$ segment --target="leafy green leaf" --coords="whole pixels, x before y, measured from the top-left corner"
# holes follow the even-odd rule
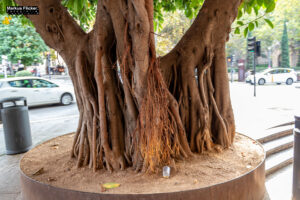
[[[262,0],[256,0],[258,5],[261,6],[262,6],[264,1]]]
[[[78,4],[77,7],[77,13],[80,13],[82,11],[84,3],[86,3],[86,2],[82,0],[78,0],[77,3]]]
[[[257,17],[258,13],[259,8],[255,6],[254,9],[256,15]]]
[[[74,1],[73,6],[74,10],[77,15],[79,14],[78,9],[79,11],[78,7],[78,3],[77,2],[79,1],[76,1],[72,0]],[[80,16],[79,15],[79,17],[80,17]]]
[[[238,13],[237,19],[240,19],[242,17],[243,13],[239,8]]]
[[[197,7],[199,5],[199,1],[197,0],[191,0],[191,5],[190,3],[191,7]]]
[[[246,10],[249,15],[250,15],[252,11],[252,7],[251,6],[247,6],[247,10]]]
[[[271,4],[272,0],[264,0],[264,4],[266,8],[267,6],[268,8],[269,4]]]
[[[244,36],[246,39],[248,32],[248,28],[247,26],[244,30]]]
[[[234,34],[240,34],[240,29],[241,28],[237,27],[234,32]]]
[[[186,9],[185,12],[186,17],[191,18],[192,18],[192,15],[193,13],[191,9]]]
[[[243,26],[245,24],[241,21],[237,21],[237,24],[241,26]]]
[[[69,8],[74,7],[74,0],[67,0],[66,2],[66,6]]]
[[[251,31],[255,28],[255,27],[253,22],[250,22],[248,26],[250,32]]]
[[[268,19],[264,19],[269,26],[273,29],[274,27],[273,23]]]
[[[272,1],[268,7],[267,6],[266,13],[268,13],[272,12],[275,8],[276,4],[273,2]]]
[[[256,28],[257,27],[259,26],[258,21],[255,21]]]

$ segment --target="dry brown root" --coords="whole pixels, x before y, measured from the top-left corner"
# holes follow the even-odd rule
[[[164,165],[170,165],[170,162],[173,158],[178,159],[182,157],[188,157],[192,155],[186,139],[186,136],[179,115],[179,111],[177,103],[171,96],[164,83],[161,75],[158,69],[157,63],[155,63],[150,69],[148,73],[147,92],[140,110],[138,125],[135,136],[138,139],[135,145],[136,151],[140,151],[140,155],[136,155],[136,161],[135,159],[136,168],[146,172],[154,172]]]

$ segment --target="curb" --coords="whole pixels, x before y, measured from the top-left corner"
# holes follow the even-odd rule
[[[269,135],[261,138],[256,141],[258,141],[263,144],[267,142],[274,141],[272,140],[278,139],[282,137],[289,136],[287,135],[292,135],[293,133],[293,129],[289,129],[284,131],[283,131]]]
[[[268,157],[274,154],[285,150],[293,147],[294,146],[294,142],[292,141],[293,142],[289,142],[276,147],[271,149],[266,152],[266,157]]]

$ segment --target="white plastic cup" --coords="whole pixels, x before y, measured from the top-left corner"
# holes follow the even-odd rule
[[[169,166],[164,166],[163,169],[163,177],[165,178],[169,178],[170,176],[170,172],[171,170]]]

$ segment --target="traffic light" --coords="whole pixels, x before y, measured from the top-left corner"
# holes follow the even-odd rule
[[[250,52],[254,52],[256,56],[261,56],[261,46],[260,41],[256,41],[256,37],[252,37],[254,38],[248,38],[248,45],[247,50]]]
[[[228,56],[227,58],[227,62],[231,63],[232,61],[232,56]]]
[[[256,37],[252,37],[254,38],[248,38],[248,45],[247,50],[250,52],[255,52],[256,41]]]
[[[261,45],[260,41],[256,41],[256,37],[251,37],[253,38],[248,38],[247,40],[248,44],[247,45],[247,49],[249,52],[253,52],[254,54],[253,58],[254,78],[254,96],[256,96],[256,76],[255,78],[256,70],[256,60],[255,58],[259,56],[261,56]]]
[[[256,41],[255,46],[255,50],[256,56],[261,56],[261,45],[260,41]]]

